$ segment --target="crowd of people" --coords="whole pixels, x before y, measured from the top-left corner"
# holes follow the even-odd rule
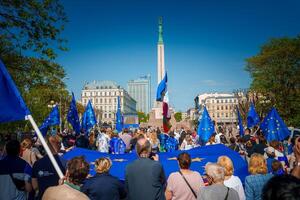
[[[61,170],[65,174],[64,178],[60,179],[38,139],[31,137],[25,137],[21,142],[9,136],[1,139],[0,148],[0,199],[29,199],[33,200],[40,199],[105,199],[109,200],[126,199],[139,199],[152,200],[156,199],[179,200],[210,199],[214,200],[235,199],[247,200],[258,199],[300,199],[300,137],[288,138],[284,141],[275,141],[267,142],[263,133],[258,129],[246,129],[243,137],[223,127],[218,127],[216,133],[212,135],[208,141],[201,141],[195,130],[176,129],[168,133],[164,133],[150,127],[133,130],[125,129],[120,133],[110,128],[93,129],[88,135],[83,130],[79,135],[67,130],[47,137],[48,145]],[[191,170],[190,166],[192,161],[191,156],[185,151],[179,154],[177,158],[179,170],[165,177],[164,169],[159,160],[158,152],[171,152],[176,150],[188,150],[199,146],[220,144],[220,142],[236,152],[248,163],[249,174],[243,183],[239,177],[234,175],[234,166],[232,160],[226,155],[220,156],[215,163],[206,163],[204,174]],[[90,165],[83,156],[75,157],[67,162],[60,156],[75,147],[86,148],[105,153],[122,154],[135,152],[138,156],[136,160],[126,166],[125,180],[120,180],[109,173],[112,163],[109,157],[103,157],[96,159],[94,163],[96,172],[95,176],[90,176]]]

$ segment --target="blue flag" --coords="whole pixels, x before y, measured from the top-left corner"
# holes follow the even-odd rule
[[[123,128],[123,117],[121,112],[120,97],[119,95],[118,98],[118,102],[116,116],[116,130],[119,132],[121,132]]]
[[[74,131],[78,134],[80,133],[80,129],[81,129],[80,125],[80,121],[79,120],[77,108],[75,98],[73,92],[72,93],[72,99],[69,109],[67,116],[68,123],[69,122],[72,126]]]
[[[159,84],[157,89],[156,100],[157,101],[163,101],[163,98],[164,94],[167,90],[167,72],[166,72],[164,77],[160,83]]]
[[[213,121],[212,121],[206,108],[205,106],[203,111],[201,120],[199,121],[198,128],[197,132],[200,137],[202,141],[206,143],[214,132],[214,126]]]
[[[244,131],[243,122],[239,111],[238,107],[236,107],[237,111],[238,120],[239,130],[239,135],[242,136],[244,135]]]
[[[59,125],[60,123],[60,117],[58,107],[56,104],[52,109],[50,113],[39,128],[44,137],[46,136],[48,128],[49,128],[49,126]]]
[[[97,123],[96,117],[91,103],[90,100],[89,100],[86,108],[82,118],[82,128],[87,132],[89,132],[92,127]]]
[[[23,99],[14,82],[1,60],[0,61],[0,123],[7,122],[22,120],[25,120],[26,116],[31,114],[25,103]]]
[[[251,103],[250,106],[247,118],[247,127],[250,128],[258,124],[260,121],[258,114],[257,114],[253,103]]]
[[[275,140],[277,141],[281,141],[283,140],[290,135],[290,131],[289,130],[282,119],[281,118],[275,108],[272,108],[261,124],[260,128],[261,128],[268,142]]]

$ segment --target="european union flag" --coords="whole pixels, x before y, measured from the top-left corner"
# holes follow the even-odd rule
[[[69,109],[67,116],[68,123],[69,122],[72,126],[73,128],[76,133],[79,134],[80,132],[81,126],[80,128],[80,123],[79,119],[78,114],[76,103],[73,91],[72,94],[72,99]]]
[[[49,127],[50,126],[59,125],[60,123],[60,117],[58,107],[56,104],[52,109],[50,113],[46,119],[45,119],[43,123],[39,128],[44,137],[46,136],[47,131]]]
[[[97,123],[94,111],[91,103],[90,100],[89,100],[86,108],[82,118],[82,128],[87,132],[89,132],[92,127]]]
[[[247,118],[247,127],[250,128],[258,124],[260,121],[258,114],[257,114],[253,103],[251,103],[250,106]]]
[[[239,130],[239,135],[242,136],[244,135],[244,131],[243,122],[239,111],[238,107],[236,107],[237,111],[238,120]]]
[[[157,89],[156,100],[157,101],[163,101],[164,94],[167,90],[167,72],[166,72],[164,77],[160,83],[159,84]]]
[[[206,108],[205,106],[204,108],[200,122],[199,120],[198,128],[197,132],[200,137],[202,141],[206,143],[214,132],[214,126],[213,121],[212,121]]]
[[[277,141],[281,141],[283,140],[290,135],[290,132],[285,124],[279,115],[276,109],[274,108],[272,108],[261,124],[260,128],[261,128],[268,142],[275,140]]]
[[[1,60],[0,61],[0,114],[0,123],[4,122],[8,122],[20,120],[25,120],[26,116],[31,114],[25,103],[14,82]]]
[[[121,112],[120,97],[119,95],[118,98],[118,102],[116,116],[116,130],[119,132],[121,132],[123,128],[123,117]]]

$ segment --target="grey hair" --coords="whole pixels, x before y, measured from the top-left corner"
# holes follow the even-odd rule
[[[205,166],[205,170],[207,174],[208,175],[212,178],[214,182],[223,182],[225,178],[225,171],[223,167],[216,163],[207,163]]]

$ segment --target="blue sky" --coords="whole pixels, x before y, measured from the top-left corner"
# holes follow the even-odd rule
[[[111,0],[103,1],[89,0],[62,0],[69,20],[63,35],[68,41],[69,52],[60,52],[57,62],[63,65],[66,70],[68,79],[66,82],[69,90],[74,92],[78,100],[85,81],[90,82],[94,80],[114,80],[126,89],[128,80],[137,78],[142,75],[151,74],[152,78],[153,97],[156,89],[157,45],[158,16],[163,16],[165,53],[165,64],[168,71],[169,91],[171,105],[177,110],[183,111],[194,105],[193,99],[198,94],[204,92],[230,92],[235,89],[249,87],[251,80],[248,73],[244,71],[245,59],[257,54],[261,46],[271,38],[288,36],[293,37],[300,34],[300,0],[288,0],[284,1],[276,0],[253,0],[249,1],[231,0],[135,0]]]

